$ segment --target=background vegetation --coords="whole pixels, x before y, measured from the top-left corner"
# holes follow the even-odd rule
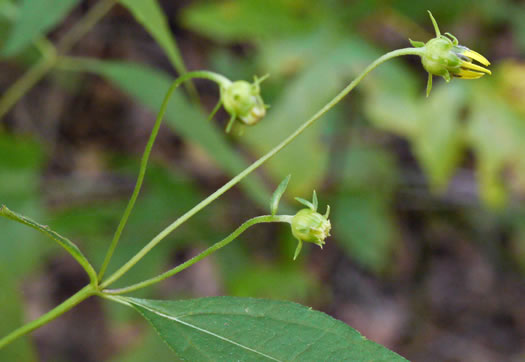
[[[286,195],[309,198],[312,188],[319,192],[321,205],[331,204],[333,232],[324,250],[307,246],[296,262],[291,261],[295,243],[287,227],[260,225],[223,250],[172,279],[136,295],[163,299],[220,295],[264,297],[296,301],[320,309],[361,331],[365,336],[415,361],[517,361],[525,357],[525,205],[525,5],[518,1],[420,1],[268,0],[160,1],[164,14],[136,6],[128,0],[114,7],[66,54],[84,58],[82,62],[57,64],[10,111],[0,100],[0,110],[6,112],[0,122],[0,202],[45,224],[76,241],[99,266],[134,184],[140,155],[167,87],[181,69],[180,54],[189,70],[210,69],[236,80],[271,73],[261,90],[266,103],[272,106],[266,118],[241,136],[222,133],[228,117],[222,110],[211,124],[205,117],[219,97],[216,86],[205,81],[195,81],[200,99],[189,89],[175,97],[160,135],[142,195],[109,269],[117,268],[163,227],[224,183],[257,156],[261,156],[328,101],[367,64],[385,51],[408,46],[408,38],[427,41],[434,34],[426,10],[430,8],[443,31],[451,31],[466,45],[490,58],[493,76],[474,81],[436,82],[431,97],[424,98],[426,76],[416,57],[393,61],[371,74],[347,99],[262,169],[197,216],[157,248],[121,281],[122,285],[153,276],[222,238],[246,219],[266,212],[271,189],[290,172],[293,176]],[[136,313],[92,298],[79,306],[79,313],[69,313],[1,352],[0,361],[116,361],[171,360],[170,351]],[[0,219],[0,335],[48,310],[88,282],[79,266],[40,235],[19,225]],[[42,58],[38,50],[49,49],[42,31],[53,44],[63,45],[63,38],[98,1],[54,1],[47,9],[33,9],[33,16],[50,19],[45,29],[33,29],[34,19],[17,17],[31,1],[0,0],[0,91],[4,101],[9,87]],[[300,206],[289,198],[287,208]],[[153,30],[148,19],[158,19]]]

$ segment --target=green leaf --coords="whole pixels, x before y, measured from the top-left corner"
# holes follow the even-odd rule
[[[246,168],[247,164],[227,143],[221,131],[211,124],[201,112],[186,101],[181,92],[176,91],[173,95],[166,112],[166,119],[169,126],[173,128],[186,139],[199,145],[230,175],[235,175]],[[164,97],[173,81],[171,77],[160,71],[136,64],[121,62],[105,62],[91,61],[91,70],[101,75],[132,96],[154,112],[159,110]],[[250,196],[261,205],[266,207],[269,193],[259,179],[247,178],[241,184]]]
[[[82,267],[86,270],[92,282],[97,282],[97,274],[86,258],[75,244],[68,239],[51,230],[48,226],[39,224],[32,220],[22,215],[16,213],[10,210],[3,204],[0,208],[0,216],[16,221],[39,231],[58,243],[61,246],[77,260]]]
[[[337,236],[337,241],[343,248],[348,256],[364,267],[376,273],[383,273],[391,263],[393,254],[398,246],[398,237],[394,217],[385,200],[379,195],[359,191],[354,193],[340,193],[336,200],[332,217],[333,225],[333,234]]]
[[[420,109],[419,130],[411,140],[416,156],[420,161],[428,176],[431,186],[436,190],[443,191],[455,171],[461,158],[463,139],[462,125],[459,121],[461,109],[464,105],[466,90],[459,81],[435,89],[428,101],[423,103]]]
[[[292,302],[275,301],[262,299],[231,297],[214,297],[189,300],[175,301],[148,300],[132,298],[121,298],[129,303],[146,319],[150,322],[160,336],[174,351],[182,359],[200,361],[236,360],[243,361],[290,361],[294,360],[309,361],[334,360],[371,361],[404,361],[405,359],[393,352],[365,338],[358,332],[347,325],[325,314]]]
[[[277,213],[278,208],[280,200],[286,189],[290,180],[291,176],[292,175],[288,175],[278,186],[274,192],[271,199],[270,206],[271,214],[274,215]]]
[[[5,265],[0,265],[0,283],[1,287],[0,300],[0,309],[2,312],[2,323],[0,323],[0,336],[4,336],[11,332],[23,324],[24,316],[24,303],[20,295],[20,292],[17,284],[14,280],[11,270],[6,270]],[[28,335],[15,341],[4,348],[0,348],[0,361],[37,361],[37,357],[30,339]]]
[[[228,293],[240,297],[248,297],[267,298],[281,300],[290,300],[298,302],[304,302],[318,299],[321,296],[326,296],[328,291],[322,285],[315,275],[311,273],[309,269],[299,263],[290,263],[285,265],[273,264],[266,264],[250,261],[241,272],[236,273],[231,279],[225,279],[227,283]]]
[[[19,11],[17,20],[12,29],[9,37],[2,51],[3,55],[10,56],[22,50],[32,42],[37,37],[46,33],[62,20],[78,2],[78,0],[24,0],[22,5]]]
[[[226,0],[228,1],[198,2],[186,9],[183,13],[182,21],[184,25],[192,30],[205,35],[217,41],[229,42],[246,41],[267,37],[301,33],[319,23],[320,12],[316,10],[321,7],[314,2],[299,3],[287,1],[247,0]]]
[[[42,149],[38,144],[26,138],[10,136],[0,133],[0,155],[9,155],[9,157],[0,157],[0,204],[8,204],[23,213],[29,213],[39,218],[43,217],[44,212],[40,198],[41,192],[39,185],[39,172],[43,159]],[[45,259],[45,255],[53,249],[51,243],[41,242],[42,236],[27,228],[22,227],[8,220],[1,219],[0,224],[0,265],[13,276],[25,276],[41,266]]]
[[[493,92],[493,88],[489,86],[477,85],[471,89],[472,109],[469,115],[466,133],[467,141],[474,151],[478,162],[476,166],[481,198],[488,205],[496,208],[504,205],[508,197],[504,184],[503,171],[515,178],[513,182],[520,184],[519,178],[525,178],[525,173],[523,169],[523,155],[525,151],[525,146],[523,142],[525,138],[525,127],[522,116],[511,109],[506,102],[505,98]]]
[[[185,73],[186,69],[180,53],[169,27],[167,19],[161,8],[156,0],[120,0],[121,4],[128,8],[136,19],[151,35],[163,49],[176,70],[180,73]]]

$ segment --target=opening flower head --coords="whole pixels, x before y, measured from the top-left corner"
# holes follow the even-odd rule
[[[229,133],[237,119],[244,125],[253,125],[259,122],[265,116],[268,106],[264,104],[263,100],[260,94],[260,83],[266,79],[268,74],[260,78],[254,77],[254,82],[250,83],[243,80],[222,84],[220,89],[222,102],[224,107],[231,117],[226,127],[226,132]]]
[[[448,32],[442,35],[436,21],[429,10],[428,11],[437,36],[426,43],[409,40],[413,46],[422,50],[420,55],[424,69],[428,72],[427,97],[430,93],[432,86],[432,78],[434,75],[443,77],[448,82],[454,77],[462,79],[476,79],[481,77],[486,74],[491,74],[491,70],[483,67],[491,64],[484,56],[464,46],[460,45],[457,38]],[[473,63],[477,61],[480,65]]]

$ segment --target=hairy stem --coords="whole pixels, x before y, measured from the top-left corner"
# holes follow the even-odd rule
[[[217,82],[219,85],[231,82],[219,74],[206,71],[196,71],[187,73],[181,76],[174,81],[167,93],[162,104],[146,146],[142,157],[138,176],[134,190],[125,210],[108,249],[97,279],[101,280],[105,273],[119,241],[124,228],[132,211],[141,189],[151,152],[170,99],[174,91],[184,82],[190,79],[197,78],[202,78],[211,80]]]
[[[300,126],[290,135],[266,154],[260,158],[220,188],[176,220],[157,235],[134,256],[106,280],[101,284],[101,288],[105,288],[120,278],[167,236],[185,222],[238,183],[248,175],[259,167],[294,140],[295,138],[303,132],[338,103],[351,91],[356,87],[365,76],[378,66],[387,61],[396,57],[408,55],[421,55],[421,50],[416,48],[405,48],[392,51],[380,57],[373,62],[362,72],[346,87],[320,110]]]
[[[96,293],[95,287],[92,285],[88,285],[79,291],[59,305],[35,320],[28,323],[15,330],[0,340],[0,349],[1,349],[18,338],[25,335],[55,319],[80,303]]]
[[[290,223],[293,216],[285,215],[278,215],[276,216],[268,215],[253,218],[248,220],[241,225],[233,232],[225,238],[203,251],[198,255],[175,267],[157,276],[136,284],[123,288],[111,290],[103,290],[103,293],[112,295],[128,293],[134,291],[144,288],[162,281],[184,270],[230,243],[234,240],[249,228],[257,224],[263,223],[282,222],[286,222]]]

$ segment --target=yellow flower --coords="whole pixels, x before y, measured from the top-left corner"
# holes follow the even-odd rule
[[[429,10],[429,14],[437,36],[426,43],[409,40],[414,47],[421,48],[421,54],[422,64],[424,68],[429,74],[427,86],[427,98],[432,87],[432,79],[433,75],[440,76],[449,82],[453,76],[461,79],[476,79],[481,77],[486,74],[491,74],[491,70],[483,67],[491,64],[484,56],[464,46],[460,45],[457,38],[448,32],[442,35],[434,18]],[[477,61],[480,65],[473,63]]]

